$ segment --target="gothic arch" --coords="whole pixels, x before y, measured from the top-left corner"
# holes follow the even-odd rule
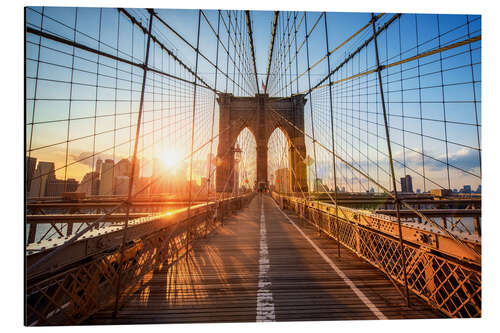
[[[252,97],[235,97],[231,94],[219,94],[218,100],[220,113],[219,120],[219,128],[220,132],[217,156],[219,161],[217,166],[216,175],[217,192],[222,192],[226,181],[231,182],[230,176],[234,163],[234,156],[232,150],[239,134],[246,126],[254,135],[257,146],[257,182],[263,182],[267,185],[267,166],[268,140],[274,130],[279,126],[289,141],[290,172],[294,174],[292,186],[293,191],[307,191],[306,168],[302,156],[306,157],[306,151],[304,133],[304,105],[306,101],[303,95],[296,95],[286,98],[269,97],[266,93]]]

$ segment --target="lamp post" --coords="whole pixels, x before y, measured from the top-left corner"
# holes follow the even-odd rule
[[[242,151],[239,146],[239,144],[238,143],[234,149],[233,147],[234,159],[234,183],[236,196],[238,196],[239,192],[239,163],[241,160],[242,155]]]

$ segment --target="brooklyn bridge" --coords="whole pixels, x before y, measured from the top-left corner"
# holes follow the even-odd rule
[[[25,324],[30,326],[96,324],[230,322],[481,317],[481,16],[380,13],[333,13],[329,12],[27,7],[25,11],[25,279]]]

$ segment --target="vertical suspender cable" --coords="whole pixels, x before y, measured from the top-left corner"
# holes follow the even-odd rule
[[[372,12],[372,22],[373,36],[375,51],[377,71],[380,95],[384,119],[385,132],[392,178],[392,184],[393,186],[396,211],[398,226],[398,231],[402,265],[405,287],[406,298],[408,307],[410,304],[407,275],[406,268],[406,258],[402,235],[402,231],[400,215],[400,205],[398,196],[396,188],[396,182],[392,152],[391,148],[386,109],[385,104],[383,87],[381,73],[382,68],[380,67],[378,50],[376,29],[375,26],[375,17]]]
[[[253,39],[253,35],[251,23],[250,12],[249,10],[245,11],[246,15],[246,21],[248,30],[248,34],[250,39],[251,55],[252,55],[253,65],[255,76],[256,85],[257,93],[260,94],[260,92],[258,82],[257,72],[255,54]],[[272,49],[271,47],[271,51],[272,53]],[[266,79],[266,83],[267,85],[267,81]],[[274,37],[273,40],[274,42]]]
[[[118,309],[118,305],[120,296],[120,291],[121,277],[126,240],[130,209],[130,202],[132,198],[132,193],[134,182],[135,170],[137,162],[137,155],[138,143],[141,126],[140,126],[143,114],[144,96],[148,62],[150,45],[153,16],[153,10],[149,9],[150,16],[149,19],[149,25],[146,52],[144,63],[141,93],[138,117],[137,122],[132,163],[130,172],[129,181],[126,210],[126,216],[121,245],[117,279],[115,301],[113,313],[113,317],[116,317]]]
[[[199,56],[199,45],[200,33],[201,13],[201,9],[198,12],[198,23],[197,40],[196,51],[195,70],[195,74],[193,92],[193,102],[191,132],[191,146],[190,159],[190,163],[189,190],[188,205],[187,214],[189,218],[191,211],[190,209],[192,204],[193,170],[193,162],[194,140],[195,122],[196,106],[197,84],[197,76]],[[189,226],[187,232],[187,245],[186,250],[189,254],[189,243],[191,239],[191,224],[188,220]]]
[[[213,108],[212,113],[211,137],[210,148],[209,159],[208,176],[207,203],[207,207],[209,202],[210,190],[212,182],[212,177],[211,173],[212,169],[212,164],[213,142],[213,137],[215,117],[215,111],[216,105],[217,93],[214,92]],[[219,37],[220,29],[220,23],[221,13],[218,9],[217,32],[216,60],[214,86],[215,90],[217,90],[218,66],[219,49],[220,35]]]
[[[335,220],[337,239],[337,254],[340,258],[341,254],[340,251],[340,243],[338,222],[338,207],[337,196],[338,192],[337,187],[336,161],[335,149],[335,145],[333,113],[333,102],[332,91],[331,76],[329,76],[329,96],[330,112],[331,134],[332,150],[334,181]],[[326,51],[329,52],[329,48],[328,33],[326,13],[325,11],[324,16],[325,31],[326,47]],[[327,59],[328,69],[329,73],[331,71],[330,64],[330,55],[328,53]]]
[[[318,178],[317,169],[316,143],[314,125],[314,120],[312,102],[312,94],[309,99],[310,110],[311,118],[311,126],[313,142],[314,165],[315,167],[315,178]],[[305,38],[306,44],[308,75],[308,84],[309,90],[311,90],[310,69],[310,68],[309,45],[308,40],[309,37],[307,23],[307,14],[306,12],[304,13],[305,17],[305,34],[306,32]],[[315,179],[314,181],[313,179],[313,191],[314,189]],[[309,193],[311,193],[311,189],[309,187]]]

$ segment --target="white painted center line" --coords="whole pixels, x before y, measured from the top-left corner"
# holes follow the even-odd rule
[[[280,211],[288,220],[301,234],[313,247],[320,255],[333,269],[344,281],[354,292],[358,297],[370,310],[377,318],[383,320],[388,318],[368,299],[368,298],[362,291],[358,289],[354,283],[350,280],[338,266],[334,264],[332,260],[301,230],[279,207],[273,199],[274,203]]]
[[[269,275],[270,264],[268,251],[265,218],[263,207],[263,199],[261,196],[260,232],[260,243],[259,266],[259,278],[257,296],[257,301],[256,322],[264,322],[275,321],[275,313],[273,297],[271,289],[271,281]]]

